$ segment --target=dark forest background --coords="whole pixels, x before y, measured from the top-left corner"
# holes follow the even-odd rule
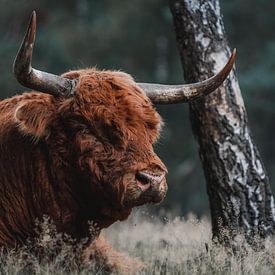
[[[12,63],[25,32],[31,11],[35,9],[38,17],[37,36],[33,60],[34,67],[58,74],[71,69],[95,66],[100,69],[108,69],[121,70],[131,74],[138,82],[154,82],[174,84],[183,82],[183,73],[179,59],[172,20],[167,0],[99,0],[65,0],[61,1],[45,0],[34,1],[28,0],[0,0],[0,80],[1,88],[0,99],[24,92],[25,89],[17,83],[12,73]],[[263,159],[270,178],[273,191],[275,191],[275,141],[275,129],[274,125],[275,113],[275,2],[268,0],[220,0],[224,17],[225,25],[230,45],[238,49],[237,70],[241,88],[248,114],[250,127]],[[168,182],[169,190],[166,200],[160,207],[178,214],[193,212],[199,215],[208,213],[209,209],[204,179],[195,141],[191,131],[188,115],[188,105],[174,105],[172,106],[156,106],[166,124],[162,133],[162,138],[156,146],[156,150],[167,165],[169,170]]]

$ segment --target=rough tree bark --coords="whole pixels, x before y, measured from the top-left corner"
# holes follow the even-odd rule
[[[193,132],[199,142],[199,152],[205,174],[210,205],[213,233],[213,237],[223,242],[237,233],[245,233],[247,237],[253,237],[256,233],[264,237],[273,232],[275,217],[274,199],[271,192],[267,175],[258,151],[252,139],[247,120],[247,116],[236,75],[235,70],[220,89],[204,99],[190,103],[190,115]],[[170,0],[170,8],[173,16],[178,46],[184,71],[185,80],[189,83],[205,79],[218,71],[225,63],[231,52],[229,48],[225,33],[220,7],[219,0]],[[226,237],[224,231],[229,232]]]

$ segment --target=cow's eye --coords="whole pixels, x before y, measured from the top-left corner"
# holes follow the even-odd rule
[[[90,134],[91,134],[88,128],[85,128],[81,130],[81,133],[85,135]]]

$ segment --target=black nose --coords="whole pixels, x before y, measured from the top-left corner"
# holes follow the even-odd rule
[[[160,172],[156,173],[143,171],[138,171],[136,175],[137,180],[143,184],[146,185],[150,184],[151,185],[159,185],[162,181],[165,176],[165,172]]]

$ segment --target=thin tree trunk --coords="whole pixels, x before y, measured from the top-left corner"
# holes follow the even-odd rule
[[[253,237],[256,233],[264,237],[273,232],[275,217],[274,199],[271,192],[267,175],[258,151],[252,139],[247,120],[247,116],[236,75],[235,70],[225,84],[211,95],[203,99],[190,104],[190,115],[193,132],[199,143],[199,152],[205,174],[211,213],[213,233],[213,237],[217,237],[219,241],[223,242],[237,233],[245,233],[247,237]],[[218,0],[170,0],[170,8],[173,16],[178,46],[184,70],[185,79],[189,83],[205,79],[218,71],[226,62],[231,52],[226,37],[219,2]]]

